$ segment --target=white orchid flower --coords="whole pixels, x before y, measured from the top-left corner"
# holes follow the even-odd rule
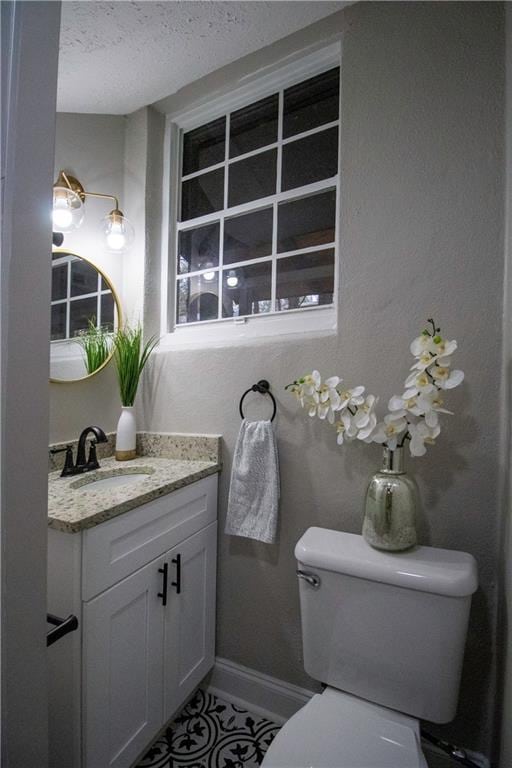
[[[437,387],[444,390],[454,388],[462,382],[464,378],[464,373],[460,370],[451,371],[451,369],[445,366],[435,365],[431,372]]]
[[[423,350],[419,356],[417,356],[417,361],[411,366],[411,370],[415,370],[424,371],[435,363],[442,365],[449,366],[451,361],[450,357],[457,348],[457,343],[455,340],[449,341],[443,340],[439,335],[431,339],[431,344],[428,349]]]
[[[456,340],[450,340],[450,341],[443,339],[439,336],[435,336],[432,340],[433,344],[432,350],[435,357],[438,358],[444,358],[449,356],[453,354],[456,350],[458,346]]]
[[[405,401],[415,397],[420,394],[428,393],[434,390],[434,386],[426,372],[413,372],[405,381],[406,390],[402,396]]]
[[[365,402],[363,395],[365,390],[365,386],[358,386],[353,388],[344,390],[339,394],[340,398],[340,404],[339,409],[342,410],[348,407],[352,406],[357,408]]]
[[[416,424],[409,424],[409,433],[411,438],[410,443],[410,452],[412,456],[423,456],[426,452],[425,444],[435,444],[435,439],[440,433],[440,426],[430,427],[423,421],[421,421]]]
[[[303,377],[303,381],[299,379],[299,383],[303,384],[304,391],[306,395],[312,395],[317,392],[321,385],[321,377],[318,371],[314,370],[312,373],[307,375]]]
[[[413,356],[418,358],[422,356],[425,352],[429,352],[433,351],[433,340],[431,335],[427,333],[423,333],[413,341],[410,346],[410,351]]]
[[[351,440],[357,435],[357,428],[353,424],[351,415],[346,410],[340,415],[340,420],[336,422],[337,440],[338,445],[342,445],[345,440]]]
[[[340,396],[337,390],[337,387],[340,382],[340,377],[334,376],[325,380],[325,382],[319,387],[319,394],[321,406],[319,409],[319,418],[323,419],[327,417],[329,423],[334,424],[334,415],[336,411],[340,410],[340,405],[341,401]]]
[[[425,419],[425,423],[432,428],[436,427],[439,421],[438,414],[441,413],[453,415],[453,413],[443,408],[444,402],[438,390],[430,393],[421,395],[417,398],[416,415],[423,415]]]
[[[396,450],[399,440],[408,426],[406,419],[402,416],[397,417],[397,413],[385,415],[384,421],[379,424],[372,437],[372,442],[385,443],[390,450]]]
[[[373,434],[377,426],[377,418],[374,412],[371,412],[369,420],[366,426],[360,429],[357,434],[358,439],[368,443],[372,442],[373,438]]]
[[[365,428],[369,423],[374,409],[377,403],[376,397],[372,395],[368,395],[361,405],[360,404],[353,418],[354,424],[358,429]]]
[[[297,382],[295,382],[286,388],[299,402],[302,407],[304,407],[304,389],[302,385]]]

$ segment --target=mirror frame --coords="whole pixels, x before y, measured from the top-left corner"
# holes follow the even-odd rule
[[[58,254],[74,256],[84,261],[97,270],[97,271],[108,286],[112,294],[117,312],[118,327],[122,327],[123,319],[122,310],[120,298],[111,281],[102,268],[89,259],[67,248],[52,248],[51,255]],[[81,377],[73,379],[64,379],[49,377],[50,383],[61,384],[68,384],[85,381],[96,375],[106,367],[110,362],[113,356],[114,351],[113,348],[107,359],[96,370]],[[51,370],[51,340],[50,338],[50,372]],[[72,341],[72,339],[65,339],[68,341]]]

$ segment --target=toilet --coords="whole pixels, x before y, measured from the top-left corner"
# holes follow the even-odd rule
[[[420,546],[403,553],[382,552],[370,547],[361,536],[314,527],[307,530],[295,547],[298,569],[305,671],[326,687],[286,722],[270,746],[262,763],[263,768],[428,768],[421,748],[419,719],[445,724],[455,716],[471,598],[477,587],[477,571],[475,559],[467,553]]]

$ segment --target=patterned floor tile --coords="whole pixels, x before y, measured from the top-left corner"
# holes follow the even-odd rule
[[[136,768],[258,768],[262,761],[265,753],[279,729],[275,723],[254,715],[206,692],[200,690],[181,712],[162,736],[153,745]]]

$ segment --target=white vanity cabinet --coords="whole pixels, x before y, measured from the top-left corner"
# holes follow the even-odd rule
[[[71,534],[50,530],[49,610],[62,614],[76,613],[80,622],[79,630],[50,649],[50,676],[61,675],[50,696],[50,768],[130,768],[214,664],[217,518],[217,475],[212,475],[80,533]],[[69,572],[57,574],[63,561]],[[67,687],[62,685],[62,676],[67,678]]]

